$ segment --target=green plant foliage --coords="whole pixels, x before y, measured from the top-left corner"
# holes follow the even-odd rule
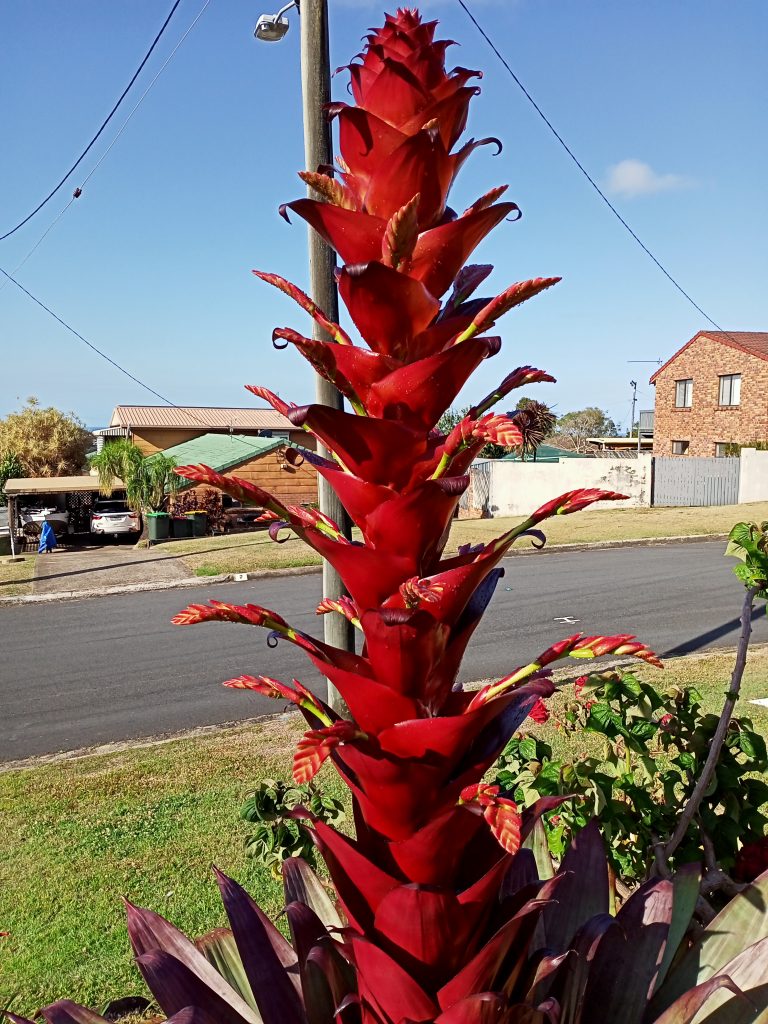
[[[754,523],[741,522],[734,525],[730,533],[725,555],[739,559],[739,564],[733,567],[733,572],[747,588],[754,588],[756,592],[755,596],[768,601],[768,522]]]
[[[6,452],[0,456],[0,506],[7,506],[7,499],[4,492],[4,488],[8,479],[24,477],[24,472],[22,463],[19,457],[13,452]]]
[[[574,836],[597,814],[614,871],[629,884],[646,879],[652,864],[654,842],[670,837],[679,811],[692,791],[704,763],[719,717],[702,710],[700,694],[694,689],[674,688],[663,694],[631,674],[612,672],[580,678],[556,725],[575,738],[584,731],[602,736],[603,748],[599,755],[557,759],[550,744],[531,735],[515,737],[506,747],[499,762],[495,782],[518,801],[530,807],[540,797],[574,795],[544,819],[550,853],[560,861]],[[768,819],[761,809],[768,800],[768,783],[755,776],[768,770],[767,746],[748,718],[733,718],[712,783],[699,810],[700,825],[693,825],[677,854],[678,863],[701,859],[700,827],[711,838],[719,864],[727,870],[733,866],[739,848],[749,837],[763,836]]]
[[[101,492],[108,495],[113,491],[115,478],[122,480],[125,487],[127,504],[133,509],[142,513],[166,511],[169,497],[180,490],[185,483],[174,471],[176,467],[175,460],[161,452],[145,457],[136,446],[126,439],[120,439],[107,444],[91,459],[91,465],[98,473]]]
[[[344,821],[345,813],[341,802],[325,793],[316,784],[297,785],[279,780],[265,779],[248,796],[240,811],[240,817],[256,826],[254,832],[245,839],[246,853],[259,863],[269,868],[276,877],[280,877],[283,860],[299,857],[315,865],[314,845],[309,831],[301,818],[291,816],[292,812],[301,806],[316,818],[335,826]]]

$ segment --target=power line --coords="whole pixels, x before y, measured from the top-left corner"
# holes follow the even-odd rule
[[[33,294],[9,273],[0,266],[0,272],[9,282],[13,284],[38,306],[50,315],[63,327],[99,356],[135,383],[170,407],[178,409],[183,408],[138,378],[97,346],[91,342]],[[260,451],[237,435],[231,434],[232,440],[236,440],[253,452]],[[191,414],[191,418],[204,428],[210,425]]]
[[[212,0],[206,0],[195,18],[183,34],[123,122],[115,136],[99,159],[80,185],[80,192],[84,189],[86,184],[106,157],[123,133],[133,116],[188,36],[202,16]]]
[[[50,232],[67,211],[76,198],[74,194],[45,230],[32,247],[15,267],[11,273],[15,275],[24,265],[34,253]],[[8,278],[0,284],[0,293],[10,284]]]
[[[135,376],[87,339],[33,294],[9,273],[0,266],[0,271],[9,282],[13,284],[68,331],[98,355],[134,382],[169,406],[174,406],[175,404]]]
[[[180,4],[182,0],[175,0],[174,4],[140,64],[110,112],[84,150],[58,183],[40,203],[22,220],[14,227],[0,237],[1,242],[12,235],[22,227],[46,205],[60,189],[89,152],[103,132],[120,106],[142,70],[146,64]]]
[[[195,27],[205,12],[211,0],[206,0],[196,18],[176,44],[166,58],[161,69],[140,95],[129,115],[121,125],[116,135],[81,182],[68,204],[59,211],[32,248],[22,260],[13,267],[10,273],[17,273],[35,252],[58,222],[67,212],[75,201],[80,198],[87,183],[92,177],[109,154],[112,148],[128,126],[129,122],[157,81],[166,69],[184,40]],[[9,285],[5,280],[0,286],[0,292]]]
[[[459,4],[508,72],[514,81],[578,169],[605,204],[634,240],[683,297],[715,328],[730,337],[730,335],[700,307],[690,295],[678,282],[640,238],[608,198],[593,178],[578,159],[522,82],[468,7],[464,0],[458,0]]]
[[[70,199],[33,246],[16,266],[11,273],[15,275],[34,253],[53,228],[63,216],[76,199],[80,197],[87,183],[104,160],[124,132],[128,124],[144,100],[210,4],[211,0],[206,0],[202,8],[178,41],[162,65],[127,116],[122,123],[118,131],[96,163],[83,180]],[[9,284],[8,279],[0,285],[0,292]]]

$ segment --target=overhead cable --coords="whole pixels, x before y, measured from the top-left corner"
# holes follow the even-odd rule
[[[113,117],[146,64],[165,31],[182,0],[175,0],[174,4],[144,57],[112,109],[88,144],[57,184],[39,204],[22,220],[11,229],[0,236],[0,241],[7,239],[32,219],[53,197],[60,190],[94,145]]]

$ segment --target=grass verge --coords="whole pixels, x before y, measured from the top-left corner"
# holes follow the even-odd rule
[[[33,579],[34,575],[36,555],[32,554],[25,554],[20,562],[0,561],[0,597],[8,597],[21,596],[31,593]]]
[[[242,882],[272,916],[281,908],[279,885],[244,856],[243,841],[249,826],[238,819],[238,809],[249,788],[261,777],[288,777],[293,748],[303,726],[298,716],[281,716],[263,722],[179,740],[0,772],[0,930],[10,934],[0,938],[0,1007],[13,998],[12,1010],[29,1017],[42,1004],[64,995],[99,1009],[111,998],[144,992],[131,960],[120,897],[124,895],[167,916],[189,934],[198,935],[224,922],[210,866],[213,862]],[[697,685],[711,710],[719,710],[732,666],[732,654],[711,654],[672,660],[664,673],[642,665],[637,671],[660,686]],[[739,713],[752,718],[757,728],[768,729],[768,709],[746,704],[747,699],[768,696],[768,649],[754,649],[748,662]],[[332,770],[323,769],[322,784],[340,796],[343,792]]]
[[[543,525],[550,545],[638,539],[651,539],[670,536],[722,535],[728,533],[735,522],[745,519],[760,521],[768,518],[768,502],[749,505],[696,508],[658,508],[584,512],[573,516],[555,517]],[[173,549],[195,575],[215,575],[219,573],[254,572],[264,569],[286,568],[319,564],[321,559],[294,536],[281,544],[274,544],[265,532],[174,542]],[[489,520],[457,520],[453,524],[447,550],[454,550],[464,543],[490,540],[521,522],[521,518],[503,517]]]

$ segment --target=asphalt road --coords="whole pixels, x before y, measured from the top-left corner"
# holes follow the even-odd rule
[[[203,602],[206,597],[263,604],[278,611],[291,623],[313,633],[323,628],[312,610],[320,596],[320,575],[307,575],[175,591],[161,591],[84,600],[0,608],[0,760],[9,760],[238,720],[277,711],[277,703],[253,694],[221,688],[220,681],[242,673],[263,673],[288,681],[295,675],[309,685],[320,679],[300,652],[285,642],[269,650],[265,630],[218,622],[186,628],[170,626],[170,617],[189,602]],[[553,641],[581,629],[590,633],[633,632],[661,654],[679,654],[736,643],[742,588],[723,556],[723,542],[699,543],[536,555],[505,560],[506,574],[464,660],[463,681],[499,676],[531,658]],[[768,641],[765,615],[755,621],[754,640]],[[556,621],[560,616],[576,619],[576,625]]]

